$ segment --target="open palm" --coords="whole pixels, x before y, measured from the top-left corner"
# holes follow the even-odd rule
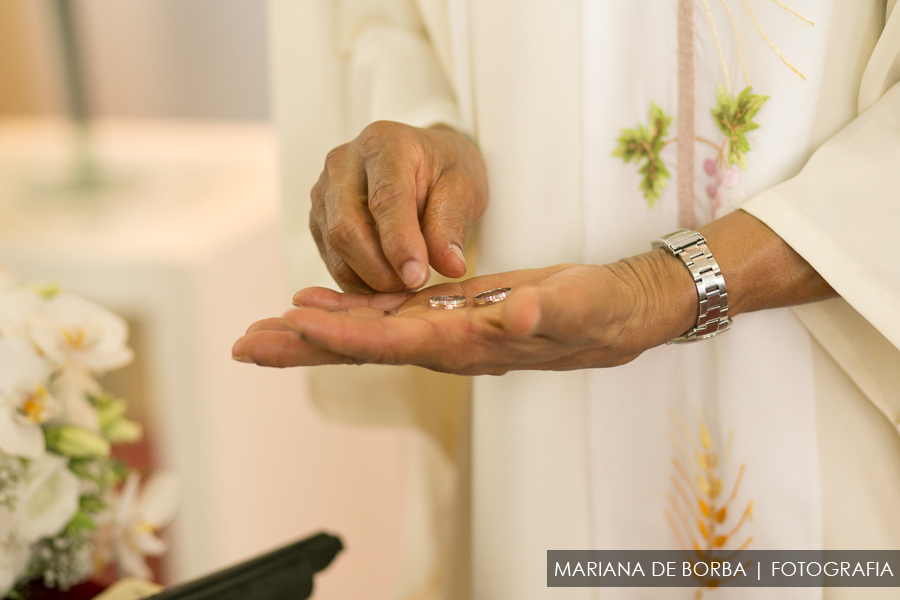
[[[253,324],[233,348],[235,358],[273,367],[331,364],[413,364],[439,371],[463,374],[500,374],[517,369],[565,370],[594,366],[610,366],[629,362],[649,346],[637,324],[638,295],[626,269],[624,273],[611,266],[561,265],[546,268],[516,271],[473,278],[460,283],[439,284],[416,292],[373,294],[347,294],[323,288],[307,288],[295,294],[294,301],[298,307],[279,318],[266,319]],[[514,290],[505,302],[485,307],[474,307],[471,299],[475,294],[497,287],[510,287]],[[429,297],[446,294],[464,295],[471,300],[465,309],[433,311],[428,304]]]

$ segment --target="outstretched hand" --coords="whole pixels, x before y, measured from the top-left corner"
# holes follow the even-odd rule
[[[266,319],[253,324],[232,348],[235,359],[273,367],[331,364],[412,364],[438,371],[462,374],[499,374],[518,369],[566,370],[589,367],[612,366],[631,361],[643,351],[687,330],[694,317],[689,285],[683,302],[674,302],[664,313],[652,314],[646,300],[659,292],[645,289],[649,282],[665,280],[669,273],[682,278],[685,274],[663,268],[662,278],[653,260],[668,260],[659,256],[644,260],[636,259],[603,266],[564,265],[478,277],[459,283],[440,284],[415,292],[371,294],[340,293],[324,288],[307,288],[294,296],[295,308],[280,318]],[[467,308],[454,310],[434,310],[428,306],[431,295],[464,294],[469,300]],[[486,307],[474,307],[473,295],[496,287],[512,287],[512,293],[504,302]]]

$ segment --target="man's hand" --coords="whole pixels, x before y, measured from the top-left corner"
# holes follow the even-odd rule
[[[486,210],[488,199],[488,186],[485,166],[475,146],[464,136],[445,126],[422,129],[392,122],[382,121],[371,124],[354,140],[329,152],[323,172],[311,193],[310,229],[328,269],[342,289],[358,293],[399,291],[419,288],[427,282],[429,264],[443,275],[455,278],[467,273],[463,250],[468,232]]]
[[[303,289],[293,297],[298,308],[281,317],[255,322],[233,348],[235,359],[267,366],[282,367],[306,365],[375,363],[419,365],[437,371],[465,374],[501,374],[514,369],[564,370],[624,364],[648,349],[686,331],[696,318],[696,295],[689,275],[679,260],[658,251],[606,266],[564,265],[478,277],[463,282],[438,285],[420,291],[370,295],[344,294],[322,288]],[[428,303],[429,296],[458,293],[469,298],[468,308],[453,310],[432,310]],[[514,289],[505,302],[485,307],[473,307],[472,296],[488,289],[507,286]]]
[[[342,294],[318,287],[299,291],[293,299],[298,308],[280,317],[256,322],[233,347],[234,359],[275,367],[351,363],[415,364],[435,370],[465,374],[498,374],[515,369],[563,370],[617,365],[630,361],[644,351],[684,333],[696,322],[698,307],[696,285],[680,260],[660,250],[656,250],[604,266],[567,265],[482,276],[458,283],[435,286],[416,293]],[[729,315],[822,300],[837,295],[827,282],[774,232],[751,215],[738,210],[701,229],[728,283]],[[470,299],[469,307],[459,310],[431,310],[428,305],[429,296],[460,293]],[[497,287],[513,287],[511,295],[502,303],[486,307],[472,307],[473,295]]]

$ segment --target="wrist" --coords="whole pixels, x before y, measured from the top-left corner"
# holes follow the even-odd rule
[[[808,263],[771,229],[755,217],[741,210],[737,210],[703,227],[699,232],[706,238],[709,249],[714,254],[728,285],[729,315],[732,319],[741,313],[800,304],[822,300],[836,296],[836,292]]]
[[[665,343],[683,334],[695,325],[698,313],[697,290],[690,273],[679,259],[663,250],[655,250],[618,261],[609,266],[626,287],[632,291],[633,301],[632,308],[626,322],[623,333],[635,351],[640,352]]]

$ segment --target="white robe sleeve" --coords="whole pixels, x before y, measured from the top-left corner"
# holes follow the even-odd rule
[[[895,85],[874,105],[816,151],[802,171],[795,177],[753,198],[741,207],[768,224],[815,268],[838,293],[896,346],[900,347],[900,267],[896,233],[900,227],[900,206],[897,174],[900,170],[900,85]]]
[[[374,11],[372,0],[345,0],[341,3],[340,44],[346,50],[347,66],[347,114],[350,133],[354,134],[373,121],[386,120],[422,127],[441,123],[460,129],[461,125],[454,92],[449,82],[445,43],[436,48],[431,39],[440,43],[446,40],[444,28],[426,30],[415,4],[402,2],[386,2],[382,11]]]
[[[450,42],[451,15],[440,0],[272,0],[268,4],[269,47],[272,112],[278,135],[283,218],[293,290],[316,285],[333,286],[333,281],[320,259],[308,229],[309,192],[321,173],[327,151],[355,137],[366,124],[379,119],[394,120],[421,127],[439,123],[460,128],[454,91],[461,62]],[[471,134],[471,125],[461,129]]]
[[[750,199],[741,208],[763,221],[810,263],[842,298],[794,309],[798,317],[866,395],[896,427],[900,424],[900,255],[895,234],[900,230],[900,190],[897,179],[900,165],[900,11],[893,10],[864,75],[860,90],[860,115],[815,152],[799,175]]]

